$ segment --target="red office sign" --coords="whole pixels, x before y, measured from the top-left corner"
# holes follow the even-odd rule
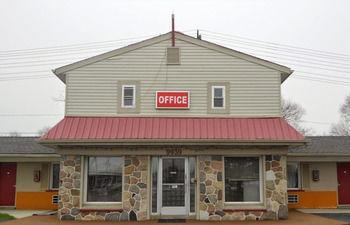
[[[157,91],[156,94],[156,108],[159,109],[188,109],[190,105],[189,101],[190,101],[189,91]]]

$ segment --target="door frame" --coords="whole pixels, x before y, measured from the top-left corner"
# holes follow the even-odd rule
[[[158,210],[160,216],[189,216],[190,212],[190,181],[189,166],[189,162],[188,157],[184,156],[161,156],[163,157],[159,157],[158,164],[159,171],[158,174],[158,185],[157,189],[158,189],[159,196],[157,200]],[[162,205],[163,191],[163,184],[162,180],[163,174],[163,159],[165,158],[180,158],[184,159],[185,166],[184,167],[184,172],[185,180],[184,178],[185,194],[185,206],[183,207],[163,207]]]

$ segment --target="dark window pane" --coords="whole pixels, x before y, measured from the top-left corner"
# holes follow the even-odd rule
[[[256,202],[260,201],[260,194],[259,181],[229,181],[225,182],[225,201],[228,202]]]
[[[157,212],[157,190],[158,172],[158,157],[153,157],[152,160],[152,212],[155,213]]]
[[[133,99],[132,98],[128,98],[124,97],[124,106],[132,106],[133,104]]]
[[[214,98],[214,107],[222,107],[224,106],[223,102],[224,104],[224,99],[222,98]]]
[[[87,193],[87,202],[120,202],[122,199],[122,175],[123,159],[120,157],[89,157],[88,162],[88,170]]]
[[[164,158],[163,161],[163,184],[176,183],[184,183],[184,170],[185,162],[183,158]]]
[[[134,91],[133,87],[125,87],[124,90],[124,96],[127,97],[125,96],[132,97],[133,97],[133,93]]]
[[[123,98],[124,98],[123,100],[124,106],[133,106],[134,98],[134,87],[124,87],[123,92]]]
[[[298,172],[299,174],[298,168],[298,164],[296,163],[288,163],[287,166],[287,172],[288,180],[287,185],[288,183],[288,188],[297,188],[299,187]]]
[[[162,194],[163,192],[162,201],[162,206],[165,207],[170,206],[168,207],[181,206],[185,206],[185,185],[183,184],[175,184],[177,185],[171,184],[173,185],[163,185],[162,187],[163,189]]]
[[[223,88],[214,88],[214,97],[223,97]]]
[[[260,201],[260,192],[259,169],[259,157],[225,157],[225,202],[255,202]]]
[[[53,164],[52,167],[52,188],[59,188],[59,181],[60,165],[58,164]]]
[[[196,175],[196,159],[194,157],[190,157],[189,160],[190,179],[190,212],[195,212],[195,197],[196,185],[195,181]]]

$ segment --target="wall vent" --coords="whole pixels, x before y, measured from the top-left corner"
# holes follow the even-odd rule
[[[59,196],[57,195],[53,195],[52,198],[52,204],[58,204],[59,200]]]
[[[299,202],[299,198],[297,194],[292,194],[288,195],[288,203],[291,204],[295,204]]]
[[[180,63],[180,48],[176,47],[168,47],[167,50],[167,54],[166,52],[167,58],[167,64],[170,65],[179,65]]]

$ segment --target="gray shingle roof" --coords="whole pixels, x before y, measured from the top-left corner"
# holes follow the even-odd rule
[[[0,137],[0,154],[54,154],[55,150],[51,148],[45,147],[37,143],[37,139],[40,137]]]
[[[299,154],[308,155],[350,155],[350,137],[348,136],[309,136],[305,139],[309,142],[305,145],[307,146],[292,147],[289,149],[288,154],[291,155],[301,155]]]

